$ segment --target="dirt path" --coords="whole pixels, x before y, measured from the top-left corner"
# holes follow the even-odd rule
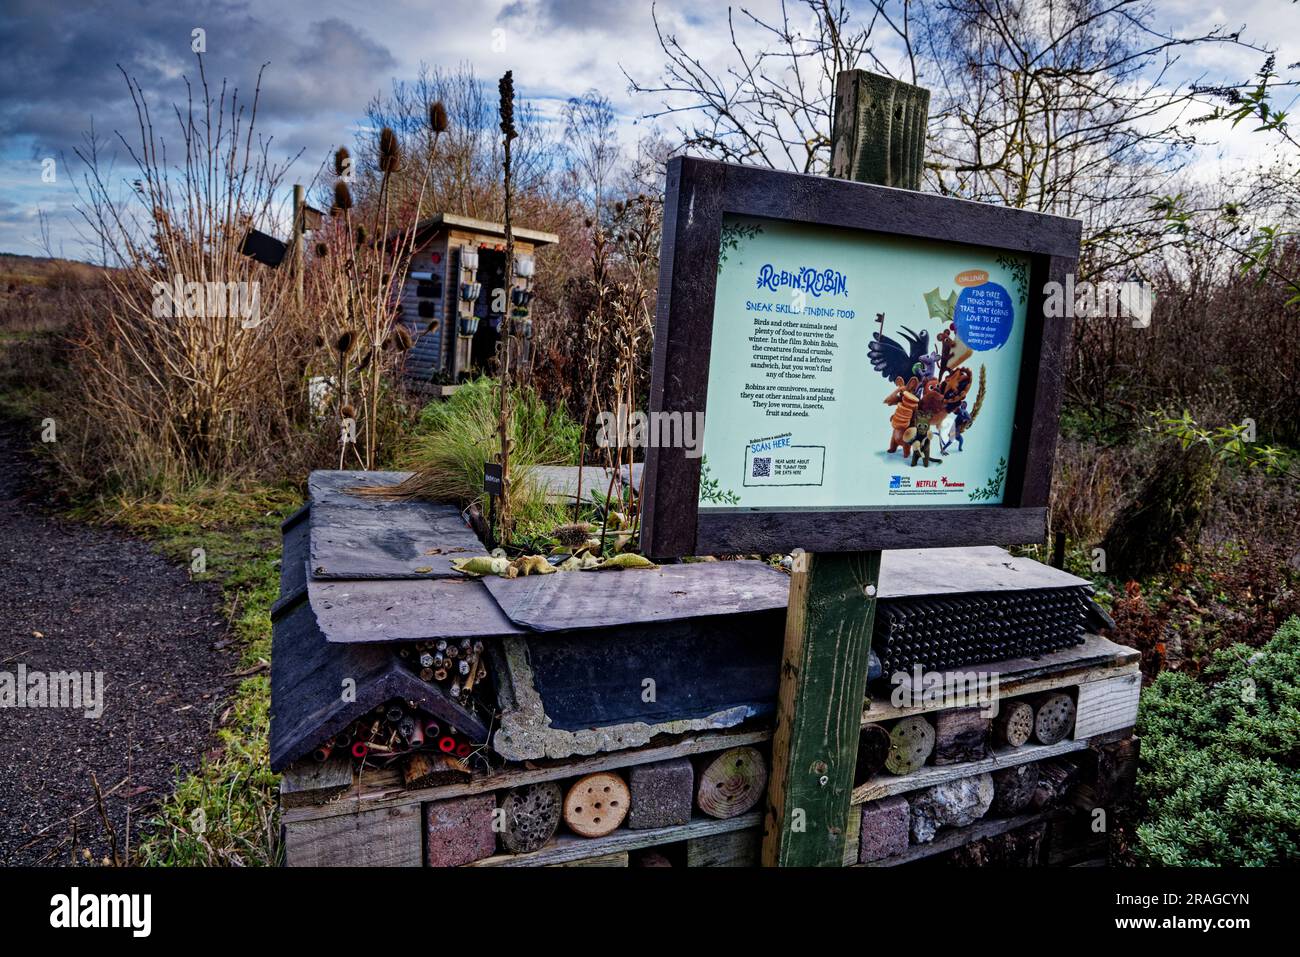
[[[8,427],[0,425],[0,705],[25,666],[29,690],[36,672],[102,672],[102,717],[86,718],[81,707],[0,707],[0,865],[66,863],[74,850],[77,856],[87,847],[97,861],[109,854],[109,835],[95,807],[92,773],[98,778],[120,848],[125,845],[127,812],[130,808],[131,848],[136,847],[138,826],[152,804],[171,793],[176,768],[193,769],[212,740],[212,731],[232,679],[223,676],[236,667],[214,585],[191,583],[187,571],[171,564],[145,545],[118,532],[59,521],[44,510],[41,485],[29,477],[31,462],[19,437]]]

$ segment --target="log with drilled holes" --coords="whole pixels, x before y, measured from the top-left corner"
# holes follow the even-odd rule
[[[904,775],[919,770],[926,762],[934,748],[935,740],[935,732],[933,726],[923,717],[917,715],[900,719],[891,730],[891,746],[885,762],[885,768],[895,775]]]
[[[1034,730],[1034,709],[1028,702],[1020,700],[999,702],[999,714],[994,722],[995,744],[1018,748],[1027,743]]]
[[[1035,697],[1031,701],[1035,712],[1034,727],[1034,737],[1037,742],[1046,745],[1058,743],[1066,738],[1074,726],[1075,712],[1075,704],[1070,695],[1063,693],[1047,693]]]
[[[500,803],[503,829],[500,834],[500,841],[504,849],[512,853],[526,853],[538,850],[547,844],[556,832],[561,817],[562,793],[558,783],[548,781],[515,788],[506,793]]]
[[[611,772],[597,772],[578,779],[570,788],[565,798],[563,808],[563,818],[566,824],[575,834],[591,838],[604,836],[611,833],[621,825],[627,814],[630,804],[630,792],[624,780],[618,775]]]
[[[714,818],[725,819],[738,816],[752,809],[762,798],[767,782],[767,764],[762,754],[752,747],[737,747],[722,752],[702,767],[697,776],[696,804],[701,811]]]

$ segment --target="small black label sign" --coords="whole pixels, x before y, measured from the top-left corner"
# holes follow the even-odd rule
[[[502,494],[503,482],[502,466],[497,463],[485,463],[484,470],[484,492],[495,497]]]

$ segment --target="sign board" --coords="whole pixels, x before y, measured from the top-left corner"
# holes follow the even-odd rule
[[[241,253],[259,262],[272,268],[277,268],[283,260],[288,248],[287,244],[269,235],[254,229],[249,229],[242,242]]]
[[[1078,221],[883,187],[680,157],[669,165],[646,467],[643,547],[651,556],[788,551],[852,551],[933,545],[1012,544],[1043,540],[1068,320],[1044,318],[1044,285],[1073,271],[1081,232]],[[664,439],[685,433],[678,420],[702,424],[703,440],[694,447]]]
[[[484,463],[484,479],[483,486],[484,492],[490,496],[496,497],[502,495],[504,484],[502,466],[498,463]]]

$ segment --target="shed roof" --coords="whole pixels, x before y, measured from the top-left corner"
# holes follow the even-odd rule
[[[504,239],[505,235],[505,228],[503,224],[451,213],[437,213],[419,223],[417,227],[417,243],[424,243],[436,232],[453,229],[479,233]],[[516,226],[512,226],[512,231],[515,238],[523,240],[539,247],[556,243],[560,240],[557,234]]]

